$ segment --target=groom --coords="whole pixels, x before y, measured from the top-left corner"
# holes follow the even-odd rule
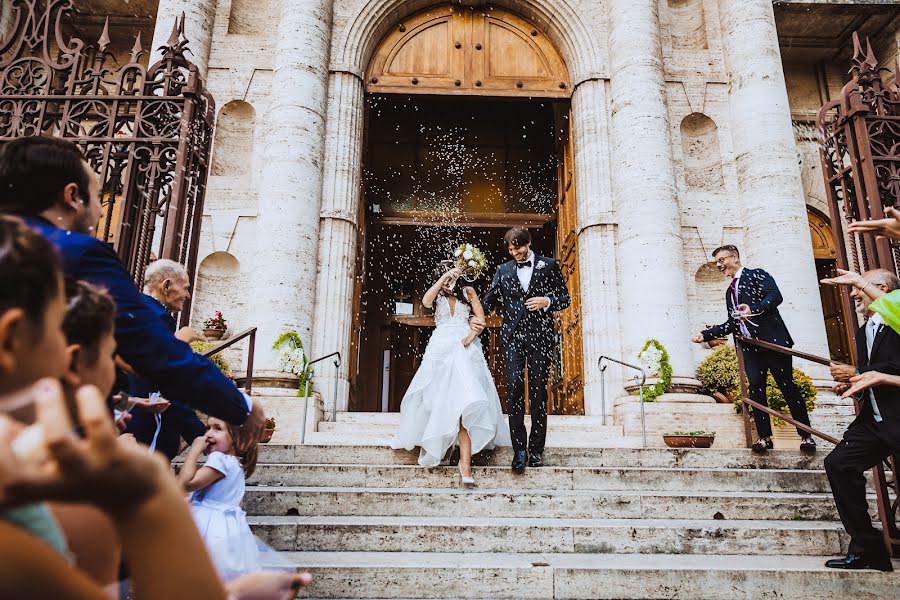
[[[503,319],[501,334],[505,347],[509,423],[514,454],[512,468],[515,473],[524,473],[528,449],[527,464],[532,467],[543,467],[543,455],[546,432],[546,419],[547,379],[555,342],[552,312],[568,308],[570,299],[559,265],[553,259],[536,255],[530,250],[531,237],[526,228],[514,227],[505,234],[504,241],[513,260],[498,267],[492,282],[482,301],[486,315],[498,307]],[[530,411],[533,420],[530,440],[524,424],[524,388],[526,367],[528,372]]]

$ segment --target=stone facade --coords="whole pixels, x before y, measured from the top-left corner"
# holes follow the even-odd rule
[[[821,60],[779,50],[779,33],[797,17],[791,3],[766,0],[498,0],[492,4],[517,12],[553,41],[570,75],[578,211],[580,276],[583,320],[586,413],[601,414],[597,359],[605,353],[631,360],[647,337],[661,339],[671,353],[676,383],[690,390],[695,366],[709,351],[688,341],[704,324],[723,320],[722,296],[726,284],[710,262],[712,249],[727,242],[740,246],[747,265],[765,268],[775,276],[785,297],[783,314],[800,348],[820,355],[828,352],[806,217],[808,207],[827,214],[819,164],[808,124],[823,101],[837,93],[843,83],[844,59]],[[284,328],[298,329],[314,356],[338,350],[347,358],[351,331],[365,121],[363,77],[369,60],[386,31],[408,16],[436,3],[420,0],[160,0],[153,47],[171,31],[170,16],[186,11],[186,34],[218,107],[218,125],[204,222],[194,318],[198,323],[214,308],[225,312],[235,330],[259,325],[257,369],[276,368],[270,341]],[[889,18],[875,41],[888,68],[900,48],[900,22]],[[608,413],[613,416],[612,396],[621,396],[627,374],[610,368]],[[316,379],[327,409],[332,401],[333,375],[328,367]],[[348,375],[345,359],[338,380],[338,408],[347,407]],[[815,17],[829,6],[864,2],[807,2],[804,9]],[[828,372],[808,364],[803,367],[824,385]],[[619,402],[618,421],[627,420],[627,402]]]

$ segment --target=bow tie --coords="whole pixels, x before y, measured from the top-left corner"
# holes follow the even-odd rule
[[[532,264],[530,260],[526,261],[520,262],[517,262],[517,268],[531,267],[531,263]]]

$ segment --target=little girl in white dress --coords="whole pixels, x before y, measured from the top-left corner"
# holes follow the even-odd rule
[[[207,422],[208,428],[206,435],[195,438],[179,474],[179,480],[187,491],[191,491],[190,504],[194,518],[221,578],[226,582],[241,575],[260,570],[260,550],[247,522],[245,513],[241,507],[245,489],[245,478],[251,475],[256,466],[258,440],[246,440],[240,428],[210,416]],[[198,470],[197,461],[204,450],[209,452],[207,460]]]
[[[420,365],[402,400],[399,430],[390,443],[393,449],[421,447],[418,463],[423,466],[437,466],[450,448],[458,443],[460,450],[459,470],[463,483],[471,487],[475,483],[471,470],[471,455],[487,448],[511,445],[498,394],[483,354],[480,340],[469,328],[469,315],[484,316],[479,300],[472,288],[463,288],[464,300],[455,295],[454,288],[460,273],[458,268],[442,273],[423,298],[423,306],[435,306],[435,326]]]

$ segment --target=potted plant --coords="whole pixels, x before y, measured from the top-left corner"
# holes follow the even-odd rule
[[[672,384],[672,375],[673,371],[671,366],[668,352],[658,340],[648,339],[637,357],[647,372],[648,377],[657,379],[656,383],[645,390],[643,398],[645,402],[653,402],[660,396],[669,391]]]
[[[733,346],[729,344],[718,348],[702,361],[696,370],[696,376],[706,390],[722,403],[734,403],[736,412],[741,413],[744,406],[740,399],[740,388],[739,373],[736,352]],[[812,379],[799,369],[793,368],[793,378],[810,413],[815,409],[816,391]],[[787,404],[771,373],[768,373],[766,389],[768,407],[781,412],[790,412]],[[784,424],[779,418],[773,418],[776,426]]]
[[[203,332],[206,337],[212,339],[221,339],[227,329],[227,322],[224,318],[221,311],[215,311],[214,316],[206,319],[203,325],[204,329]]]
[[[279,368],[282,372],[295,374],[299,378],[298,397],[304,397],[311,387],[311,376],[306,370],[308,361],[300,335],[293,329],[280,334],[273,344],[273,350],[279,350],[278,358]]]
[[[276,426],[276,422],[274,417],[267,417],[265,421],[265,425],[260,441],[262,443],[266,443],[270,442],[273,436]]]
[[[682,432],[678,431],[664,434],[663,439],[667,446],[674,448],[710,448],[714,441],[715,437],[715,432],[708,432],[702,431]]]

